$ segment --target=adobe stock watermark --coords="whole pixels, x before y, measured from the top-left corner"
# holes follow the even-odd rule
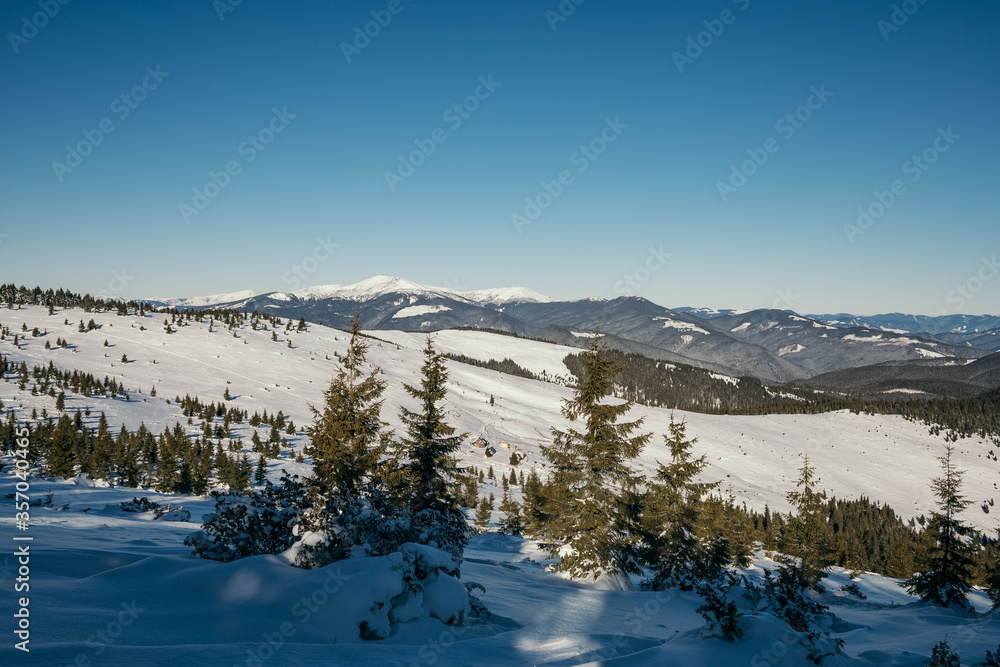
[[[642,286],[651,280],[652,275],[661,269],[673,255],[664,251],[662,244],[658,247],[648,246],[648,254],[644,262],[640,264],[632,271],[623,275],[622,279],[617,282],[614,287],[616,293],[625,296],[632,296],[637,295]]]
[[[900,30],[908,21],[928,0],[904,0],[901,4],[892,4],[892,11],[887,19],[881,18],[876,22],[876,26],[879,30],[886,42],[889,40],[890,35]]]
[[[103,628],[97,630],[86,639],[86,647],[91,650],[93,658],[99,657],[123,635],[124,631],[134,623],[145,610],[137,606],[134,598],[130,603],[122,602],[120,605],[122,609],[117,615],[116,620],[112,620]],[[91,660],[86,653],[80,652],[75,658],[73,664],[82,667],[86,667],[92,664]]]
[[[61,7],[68,4],[71,0],[39,0],[37,4],[41,11],[22,17],[20,29],[17,33],[8,31],[7,37],[15,54],[19,53],[21,47],[28,44],[59,12]]]
[[[305,626],[315,614],[329,602],[332,596],[339,592],[341,588],[348,579],[343,575],[340,567],[326,566],[326,578],[321,585],[317,586],[310,595],[304,596],[292,605],[288,613],[297,620],[299,626]],[[246,659],[242,662],[247,667],[261,667],[276,654],[299,629],[288,617],[275,627],[275,631],[262,633],[260,642],[253,644],[254,648],[246,650]]]
[[[444,285],[447,289],[458,292],[467,291],[468,287],[462,282],[461,278],[457,277],[452,278],[443,280]]]
[[[778,289],[775,290],[776,297],[772,304],[773,309],[778,310],[791,310],[793,305],[800,297],[792,293],[792,289],[787,286],[784,290]]]
[[[244,0],[213,0],[212,5],[220,21],[224,21],[226,17],[225,15],[234,11],[236,7],[240,6]]]
[[[186,224],[190,224],[192,216],[200,215],[221,192],[231,184],[233,178],[241,173],[244,165],[252,162],[273,141],[276,136],[285,130],[296,115],[289,113],[286,106],[279,110],[276,106],[272,110],[272,116],[262,128],[239,143],[236,148],[236,153],[243,158],[242,162],[236,159],[229,160],[219,172],[209,170],[208,175],[209,179],[203,186],[194,188],[191,203],[184,202],[179,205],[179,213]]]
[[[660,611],[670,603],[676,595],[676,589],[671,589],[664,591],[658,591],[652,596],[644,600],[642,605],[635,605],[632,610],[624,615],[622,630],[617,631],[595,652],[595,656],[601,661],[608,661],[629,655],[629,636],[637,636],[648,623],[653,623],[661,620]]]
[[[389,191],[395,192],[397,187],[416,172],[436,150],[438,146],[446,142],[450,136],[444,128],[439,127],[432,130],[427,138],[414,140],[415,149],[405,155],[398,155],[398,164],[395,170],[383,172]],[[481,103],[489,99],[502,84],[491,75],[477,77],[478,84],[472,93],[446,109],[442,115],[442,121],[454,132],[480,108]]]
[[[567,21],[569,17],[573,15],[578,7],[584,4],[587,0],[561,0],[555,10],[550,9],[545,11],[544,16],[550,26],[551,30],[555,31],[560,23]]]
[[[855,224],[845,223],[843,228],[849,243],[854,244],[857,237],[862,235],[868,230],[897,202],[899,198],[907,192],[907,187],[903,179],[894,179],[885,191],[873,191],[874,199],[867,205],[859,206],[857,210],[858,215]],[[938,128],[936,137],[930,145],[918,154],[915,154],[901,165],[901,170],[911,183],[918,181],[938,160],[942,154],[948,151],[961,136],[953,131],[951,125],[946,129]]]
[[[763,142],[762,148],[746,150],[748,158],[738,165],[731,165],[730,176],[726,181],[719,180],[716,184],[717,190],[723,202],[727,202],[730,196],[743,187],[754,174],[767,163],[771,156],[780,150],[781,144],[776,138],[770,137]],[[814,113],[821,109],[834,94],[826,89],[825,83],[818,87],[810,86],[810,93],[805,102],[791,112],[785,114],[775,122],[774,128],[787,143],[812,117]]]
[[[332,242],[329,235],[325,238],[321,237],[316,237],[316,244],[310,254],[305,257],[298,263],[292,265],[290,269],[284,272],[282,276],[282,281],[294,290],[303,286],[303,282],[311,275],[317,271],[320,265],[328,260],[333,255],[333,251],[340,247],[339,244]]]
[[[350,43],[341,41],[339,47],[349,65],[353,58],[358,55],[371,44],[372,40],[378,37],[390,24],[395,16],[399,15],[406,7],[401,0],[390,0],[384,9],[371,11],[372,20],[354,27],[353,39]]]
[[[541,189],[535,195],[524,198],[525,205],[522,211],[513,213],[510,218],[515,230],[519,234],[523,233],[523,228],[532,224],[540,217],[542,212],[550,207],[554,201],[560,197],[568,186],[576,182],[572,169],[562,169],[552,181],[540,181]],[[577,173],[584,173],[594,161],[607,150],[608,146],[617,140],[629,125],[621,122],[617,115],[614,119],[606,118],[604,126],[598,135],[586,144],[582,145],[569,156],[568,160],[571,166],[575,168]]]
[[[997,255],[993,253],[992,257],[982,256],[980,265],[965,282],[956,285],[946,296],[946,301],[954,306],[953,313],[958,313],[991,281],[1000,273],[1000,264],[997,260]],[[948,315],[949,311],[943,309],[936,312],[937,316]]]
[[[110,271],[112,276],[107,285],[107,293],[111,296],[119,296],[122,291],[135,279],[135,276],[128,273],[126,267],[123,266],[120,272],[116,270]]]
[[[726,27],[735,23],[738,14],[731,9],[727,8],[721,11],[717,18],[706,20],[701,23],[704,29],[693,35],[687,36],[686,47],[683,52],[675,51],[672,55],[673,62],[682,75],[685,67],[694,63],[723,33]],[[750,0],[731,0],[741,12],[750,7]]]
[[[66,154],[63,162],[53,161],[51,165],[57,180],[61,183],[66,175],[72,172],[81,165],[86,157],[92,154],[97,147],[102,144],[106,136],[112,133],[116,128],[114,120],[109,116],[100,120],[94,129],[86,129],[82,131],[84,138],[73,146],[65,145]],[[128,91],[115,98],[110,105],[110,112],[120,121],[124,121],[171,73],[161,71],[159,64],[154,67],[148,65],[145,70],[147,74],[142,78],[141,82]]]

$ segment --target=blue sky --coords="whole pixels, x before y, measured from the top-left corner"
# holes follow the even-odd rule
[[[424,2],[416,0],[353,2],[74,2],[10,0],[0,8],[3,159],[0,163],[0,281],[130,297],[187,296],[251,289],[260,292],[360,280],[379,273],[465,289],[522,284],[559,299],[638,294],[666,306],[779,307],[804,312],[1000,312],[997,209],[1000,4],[989,2],[671,2]]]

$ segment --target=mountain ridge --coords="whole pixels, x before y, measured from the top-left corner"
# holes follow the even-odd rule
[[[989,354],[988,345],[1000,344],[1000,335],[950,341],[930,334],[910,335],[890,326],[880,329],[848,319],[829,322],[788,311],[769,309],[752,310],[670,309],[639,296],[622,296],[610,300],[592,297],[571,301],[557,301],[524,287],[465,290],[428,286],[398,277],[378,275],[350,285],[320,285],[290,292],[279,291],[256,294],[248,291],[203,297],[149,301],[153,305],[200,310],[216,308],[265,311],[278,316],[305,320],[348,330],[356,311],[367,329],[412,331],[464,328],[497,330],[522,336],[544,338],[575,347],[586,346],[586,337],[575,335],[600,329],[609,348],[638,353],[657,359],[686,363],[735,376],[749,375],[769,382],[793,382],[832,372],[890,362],[905,362],[931,358],[974,359]],[[983,350],[972,343],[983,340]]]

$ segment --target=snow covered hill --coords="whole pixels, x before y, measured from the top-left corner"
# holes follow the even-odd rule
[[[803,648],[762,617],[748,617],[748,636],[733,644],[698,638],[703,619],[693,611],[701,602],[694,594],[613,591],[547,574],[532,542],[490,534],[474,539],[467,552],[462,577],[485,584],[483,599],[497,617],[486,627],[451,628],[430,617],[403,624],[386,640],[329,644],[361,574],[342,571],[346,588],[327,591],[322,571],[302,573],[266,555],[226,564],[193,559],[181,542],[212,504],[204,497],[165,496],[146,490],[93,486],[85,480],[31,480],[32,498],[51,493],[51,507],[32,508],[32,664],[182,665],[187,664],[314,664],[459,665],[474,664],[770,664],[768,656],[802,665]],[[165,331],[164,314],[128,315],[24,307],[0,312],[0,323],[10,331],[0,348],[8,362],[45,365],[111,377],[128,389],[129,398],[85,398],[67,392],[66,410],[91,409],[83,421],[93,427],[103,411],[114,429],[145,424],[156,433],[177,422],[194,434],[173,398],[187,394],[218,402],[228,390],[232,404],[250,411],[283,411],[299,428],[288,440],[291,451],[302,451],[311,405],[319,405],[347,339],[342,331],[310,324],[305,331],[227,329],[222,323],[192,322]],[[928,480],[938,474],[942,440],[899,418],[838,413],[818,415],[722,416],[680,413],[710,463],[705,479],[719,480],[753,508],[789,509],[785,500],[802,453],[808,453],[829,492],[845,498],[867,497],[890,504],[905,517],[927,514],[934,506]],[[834,631],[848,642],[845,664],[918,664],[945,635],[968,663],[997,648],[1000,619],[976,619],[919,605],[886,578],[863,574],[857,583],[868,596],[866,603],[832,591],[826,601],[843,620]],[[540,446],[549,442],[551,427],[565,425],[559,411],[570,389],[451,361],[447,415],[458,429],[527,454],[519,469],[541,467]],[[566,377],[562,359],[576,348],[481,332],[445,331],[434,336],[438,349],[481,359],[511,359],[533,372]],[[375,330],[368,360],[383,369],[388,385],[383,416],[397,429],[399,407],[412,405],[401,384],[416,382],[426,334]],[[997,529],[996,514],[982,514],[977,504],[997,495],[999,464],[985,455],[992,445],[972,437],[957,442],[957,465],[967,471],[963,491],[975,503],[962,518],[983,530]],[[23,391],[12,381],[0,382],[0,401],[20,419],[29,419],[33,410],[56,414],[55,398]],[[138,495],[185,506],[195,523],[153,520],[153,515],[122,512],[119,503]],[[487,461],[481,450],[464,445],[461,462],[510,474],[507,449]],[[644,430],[666,433],[670,411],[637,406],[629,417],[644,417]],[[647,474],[669,454],[657,436],[636,463]],[[310,469],[286,454],[267,471],[276,481],[282,467],[301,475]],[[0,515],[0,530],[9,545],[15,531],[11,510]],[[6,643],[0,650],[0,662],[11,665],[25,657]],[[14,493],[15,477],[3,472],[0,494]],[[0,578],[12,578],[11,557],[0,557]],[[234,435],[249,443],[252,426],[234,425]],[[761,553],[750,575],[774,566]],[[836,571],[831,589],[848,581],[847,573]],[[81,334],[78,323],[92,319],[98,327]],[[501,494],[497,484],[487,482],[480,492]],[[3,584],[3,600],[12,599],[10,581]]]
[[[93,314],[71,309],[48,315],[44,307],[24,307],[0,312],[0,323],[12,333],[21,333],[20,350],[13,347],[11,334],[0,346],[8,361],[76,370],[114,378],[130,391],[130,400],[67,395],[67,411],[91,407],[91,426],[103,410],[113,426],[137,427],[141,421],[156,432],[186,419],[172,399],[189,394],[206,401],[219,401],[228,389],[233,404],[250,412],[282,410],[301,430],[289,442],[297,450],[305,444],[301,428],[311,422],[310,405],[319,405],[337,365],[333,354],[346,350],[347,336],[341,331],[311,324],[304,332],[255,331],[246,326],[230,331],[217,321],[209,334],[209,322],[192,322],[165,333],[163,314],[121,317],[108,313]],[[867,496],[888,503],[906,517],[927,513],[933,508],[927,481],[937,473],[941,439],[928,435],[926,427],[891,416],[870,416],[839,412],[816,415],[729,416],[681,413],[710,459],[709,478],[722,479],[754,508],[787,509],[784,498],[803,452],[815,463],[827,489],[841,497]],[[516,377],[451,361],[450,414],[459,431],[505,441],[527,453],[529,465],[539,465],[539,446],[549,442],[551,428],[562,426],[561,405],[572,392],[565,386]],[[447,331],[434,334],[438,350],[485,360],[509,358],[533,372],[566,378],[570,375],[561,360],[575,348],[483,332]],[[369,362],[383,369],[388,385],[384,419],[399,428],[398,411],[409,400],[401,385],[416,382],[427,334],[374,330]],[[973,437],[958,441],[960,466],[969,470],[965,490],[977,503],[998,494],[995,485],[1000,464],[986,458],[990,444]],[[0,401],[24,420],[34,408],[54,413],[55,399],[33,395],[8,382],[0,384]],[[637,405],[632,413],[645,419],[644,429],[665,434],[671,411]],[[666,455],[666,449],[657,437],[638,461],[648,474]],[[992,517],[969,511],[969,520],[986,529],[996,523]],[[467,447],[462,458],[483,467],[487,461]],[[78,323],[94,319],[99,328],[79,334]],[[243,423],[233,434],[249,441],[251,430]],[[21,332],[22,327],[46,333],[36,338]],[[496,457],[494,465],[506,472],[506,457]],[[70,347],[44,346],[64,337]]]

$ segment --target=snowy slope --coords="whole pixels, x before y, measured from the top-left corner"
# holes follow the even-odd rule
[[[350,637],[350,621],[364,614],[358,603],[385,582],[380,559],[344,562],[314,571],[295,570],[272,556],[257,556],[227,564],[193,559],[181,543],[193,523],[153,521],[151,514],[123,513],[118,504],[135,496],[135,490],[81,486],[69,481],[34,481],[33,494],[52,493],[58,508],[34,508],[31,532],[31,654],[14,651],[9,640],[0,647],[0,664],[154,666],[259,665],[552,665],[808,665],[797,635],[767,616],[750,616],[748,603],[742,601],[744,638],[731,644],[697,636],[704,621],[695,611],[702,601],[692,592],[609,591],[589,583],[569,581],[544,572],[543,558],[532,542],[491,533],[471,539],[462,576],[487,588],[482,596],[494,616],[488,624],[451,627],[429,617],[398,625],[389,637],[375,642]],[[832,630],[847,643],[841,665],[921,665],[936,642],[946,639],[968,665],[998,647],[1000,618],[970,616],[917,603],[890,579],[866,573],[852,580],[847,572],[834,567],[823,600],[842,620]],[[211,509],[206,500],[142,492],[153,500],[181,502],[196,515]],[[776,565],[760,553],[745,574],[753,579]],[[835,590],[846,583],[855,583],[867,598],[864,602]],[[1,578],[13,580],[12,556],[0,557]],[[13,477],[0,477],[0,494],[14,491]],[[10,581],[5,581],[0,605],[10,610]],[[4,538],[10,540],[11,518],[0,518]],[[980,610],[988,605],[984,595],[971,596]]]
[[[91,425],[104,410],[111,424],[136,428],[141,420],[156,431],[183,419],[178,407],[165,402],[186,394],[217,402],[228,388],[234,404],[251,412],[282,410],[300,429],[312,421],[309,405],[318,405],[335,369],[334,353],[346,350],[346,333],[312,324],[302,333],[278,331],[278,342],[271,341],[272,332],[239,328],[234,335],[217,321],[211,334],[207,322],[187,325],[165,334],[163,315],[127,316],[59,311],[48,317],[44,308],[26,307],[20,310],[0,311],[0,323],[14,333],[24,324],[49,331],[47,336],[22,338],[21,350],[13,349],[11,335],[0,347],[10,361],[44,364],[116,378],[132,392],[131,400],[67,396],[67,410],[92,406]],[[712,464],[706,476],[723,480],[754,508],[786,509],[784,494],[789,489],[802,453],[808,453],[828,490],[843,498],[865,496],[888,503],[905,516],[917,516],[933,509],[927,481],[937,474],[942,439],[928,435],[926,427],[890,415],[853,415],[847,411],[815,415],[728,416],[677,412],[689,425]],[[530,464],[539,464],[539,446],[548,442],[552,426],[563,426],[560,408],[572,391],[565,386],[519,378],[452,361],[449,404],[453,422],[464,433],[492,432],[528,453]],[[534,373],[568,377],[562,358],[578,349],[482,332],[448,331],[435,334],[438,350],[484,359],[510,358]],[[426,340],[425,334],[375,330],[368,361],[382,368],[388,382],[384,418],[396,429],[399,408],[410,401],[401,384],[416,383]],[[965,492],[976,503],[1000,495],[995,487],[1000,464],[985,457],[990,444],[973,437],[957,442],[959,465],[967,470]],[[18,391],[15,383],[0,383],[0,399],[25,419],[34,407],[54,410],[54,399]],[[645,430],[666,434],[671,411],[637,405],[630,415],[643,416]],[[666,449],[657,436],[637,462],[648,473],[666,456]],[[993,517],[969,510],[967,520],[989,530],[997,523]],[[78,334],[79,318],[96,320],[101,329]],[[45,340],[54,342],[58,336],[70,341],[70,349],[44,349]],[[238,425],[234,434],[249,441],[249,426]],[[298,449],[305,443],[301,432],[289,440]],[[481,454],[462,454],[483,466]],[[158,397],[148,397],[154,385]],[[506,471],[504,461],[494,463]]]

